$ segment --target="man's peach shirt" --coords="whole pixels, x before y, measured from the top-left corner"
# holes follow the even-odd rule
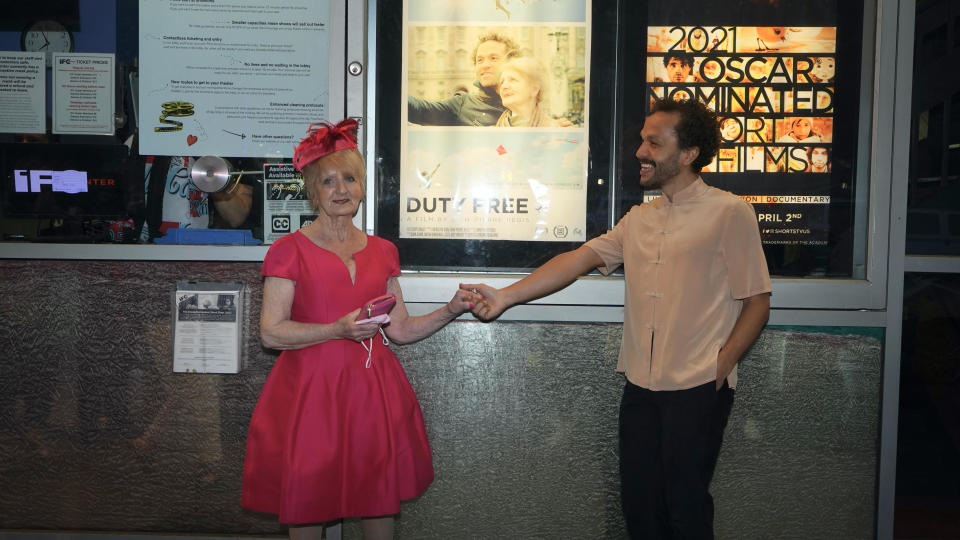
[[[729,337],[742,309],[742,298],[771,292],[771,283],[761,243],[756,216],[751,205],[733,194],[708,186],[699,177],[694,183],[675,194],[672,201],[663,196],[632,208],[611,231],[586,243],[605,263],[600,272],[607,274],[623,263],[625,270],[625,311],[622,344],[617,368],[634,384],[652,390],[677,390],[690,388],[716,380],[718,352]],[[735,368],[728,379],[731,388],[736,385],[737,373]]]

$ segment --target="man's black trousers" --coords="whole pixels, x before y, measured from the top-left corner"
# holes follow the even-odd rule
[[[690,389],[673,391],[653,391],[642,388],[626,381],[620,409],[620,455],[621,501],[629,535],[633,539],[713,539],[713,499],[708,491],[735,393],[725,382],[718,392],[714,381]]]

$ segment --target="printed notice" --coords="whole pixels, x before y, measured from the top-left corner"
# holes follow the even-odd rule
[[[53,99],[52,132],[58,134],[91,134],[110,135],[115,132],[115,55],[106,54],[54,53],[52,68],[53,78],[52,85]]]
[[[171,0],[140,0],[140,58],[139,116],[141,153],[155,155],[214,155],[289,158],[309,124],[328,117],[328,50],[329,0],[295,0],[268,3],[261,0],[233,0],[226,2]]]
[[[237,373],[242,366],[240,360],[241,312],[243,288],[238,286],[218,288],[211,284],[180,282],[175,293],[174,366],[172,371],[184,373]]]
[[[45,58],[43,53],[2,51],[0,55],[0,133],[45,133],[45,101],[46,97],[45,76]]]

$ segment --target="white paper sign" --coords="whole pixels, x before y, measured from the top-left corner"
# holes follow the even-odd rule
[[[92,134],[111,135],[116,131],[114,122],[115,114],[115,54],[54,53],[52,69],[53,77],[53,134]]]
[[[1,51],[0,56],[0,132],[9,133],[45,133],[45,98],[46,94],[44,54],[33,52],[19,52]]]
[[[210,155],[289,158],[310,123],[326,119],[329,99],[328,82],[329,0],[291,0],[280,3],[260,0],[233,0],[229,2],[186,2],[182,0],[140,0],[140,64],[140,153],[156,155]]]
[[[174,311],[175,315],[173,372],[182,373],[238,373],[242,368],[240,345],[242,313],[242,286],[230,287],[216,287],[212,284],[180,282],[174,296]]]

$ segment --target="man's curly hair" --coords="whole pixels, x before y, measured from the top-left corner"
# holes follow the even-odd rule
[[[702,168],[711,162],[718,151],[720,139],[719,123],[715,112],[702,103],[694,99],[682,101],[676,101],[669,99],[657,99],[651,108],[650,115],[656,112],[673,113],[679,114],[680,118],[676,126],[679,148],[684,149],[694,147],[700,148],[697,158],[691,163],[691,169],[698,174]]]
[[[506,35],[493,32],[489,32],[478,37],[478,41],[472,52],[471,61],[475,66],[476,62],[477,51],[480,45],[487,41],[495,41],[503,44],[506,49],[506,57],[507,59],[521,56],[520,47],[513,39]]]

